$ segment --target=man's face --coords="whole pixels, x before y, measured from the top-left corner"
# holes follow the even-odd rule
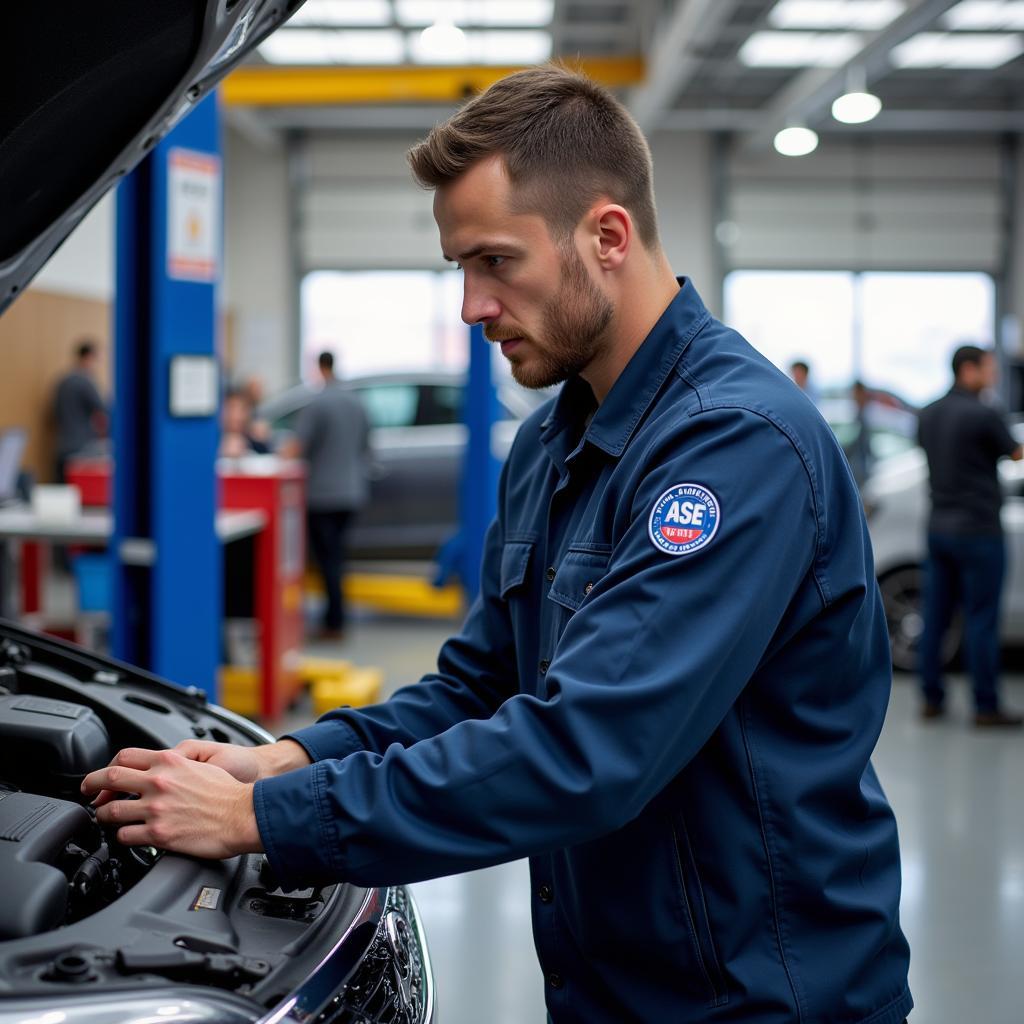
[[[977,362],[964,362],[956,382],[962,387],[971,392],[978,393],[988,389],[994,389],[998,380],[998,364],[992,354],[986,354]]]
[[[455,181],[436,190],[434,209],[444,255],[461,266],[464,276],[463,320],[468,324],[482,323],[487,340],[499,343],[518,383],[529,388],[544,388],[582,372],[604,350],[614,308],[594,282],[572,239],[557,244],[540,214],[514,212],[513,189],[500,158],[494,157],[478,162]]]

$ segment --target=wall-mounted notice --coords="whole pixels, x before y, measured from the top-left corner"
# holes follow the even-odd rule
[[[167,251],[167,274],[172,279],[211,283],[217,279],[219,270],[220,226],[221,160],[215,155],[173,147],[168,154]]]

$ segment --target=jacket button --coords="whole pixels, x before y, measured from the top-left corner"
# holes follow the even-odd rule
[[[551,987],[557,989],[562,988],[564,982],[562,976],[556,972],[551,972],[548,976],[548,982]]]
[[[539,671],[541,675],[545,675],[550,665],[550,661],[546,659],[542,659],[539,664]]]
[[[537,894],[538,897],[541,902],[547,904],[551,903],[553,899],[553,891],[550,885],[544,884],[539,887]]]
[[[594,584],[591,582],[587,582],[584,588],[584,594],[588,596],[592,589]]]
[[[548,582],[553,582],[556,575],[556,571],[554,567],[549,567],[546,571],[546,578]]]

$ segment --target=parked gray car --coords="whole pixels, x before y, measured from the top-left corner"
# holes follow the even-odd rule
[[[467,436],[462,418],[465,384],[463,376],[442,372],[411,372],[352,378],[341,383],[363,401],[371,427],[371,498],[354,523],[350,540],[352,558],[370,559],[431,559],[457,530],[459,521],[459,488]],[[521,421],[549,397],[548,393],[528,391],[509,380],[497,384],[499,417],[492,432],[492,452],[503,461]],[[270,424],[277,444],[294,429],[297,417],[315,392],[300,384],[265,402],[258,415]]]
[[[926,552],[926,530],[929,505],[927,464],[923,450],[916,447],[880,462],[864,490],[875,560],[875,571],[882,592],[890,635],[894,668],[910,672],[917,671],[918,650],[923,629],[922,601]],[[1002,636],[1005,643],[1024,643],[1024,464],[1003,459],[998,466],[1005,496],[1002,518],[1007,544],[1007,574],[1004,586]],[[946,636],[945,658],[952,662],[961,644],[962,630],[960,622],[955,620]],[[1013,426],[1015,437],[1024,441],[1024,425]]]

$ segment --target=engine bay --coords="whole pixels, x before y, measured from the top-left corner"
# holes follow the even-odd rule
[[[286,992],[302,962],[336,940],[366,892],[345,884],[283,893],[261,854],[209,861],[119,844],[114,830],[101,826],[80,787],[84,775],[105,765],[122,746],[165,748],[191,737],[252,745],[271,739],[258,726],[206,703],[204,695],[2,623],[0,627],[0,996],[101,984],[103,989],[183,981],[224,989],[266,1006]]]

